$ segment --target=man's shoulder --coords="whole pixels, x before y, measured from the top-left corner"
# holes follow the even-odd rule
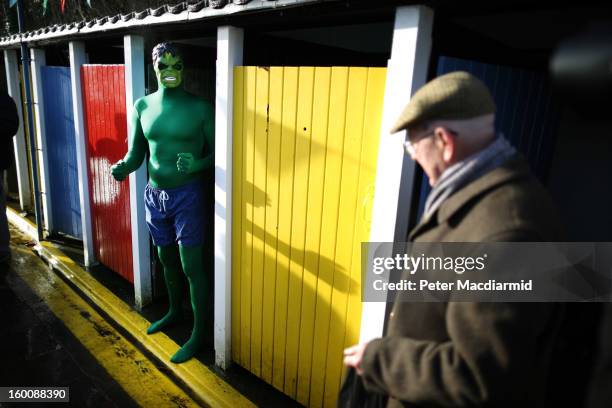
[[[546,190],[529,170],[527,163],[522,160],[517,160],[499,168],[496,173],[492,172],[482,177],[480,191],[475,190],[473,196],[449,218],[450,223],[455,222],[458,227],[465,226],[476,231],[485,239],[491,237],[502,236],[511,236],[514,232],[532,236],[534,240],[553,240],[559,237],[561,229],[556,210],[551,198]],[[454,197],[450,196],[449,201],[451,204]],[[487,183],[487,177],[493,182]]]
[[[150,105],[154,97],[154,94],[150,94],[142,97],[141,97],[134,102],[134,107],[139,114],[148,106]]]
[[[545,240],[559,240],[563,235],[562,228],[551,198],[544,188],[530,171],[527,162],[519,156],[510,160],[505,164],[472,182],[447,199],[442,205],[429,225],[418,226],[411,234],[411,238],[421,241],[462,241],[471,242],[503,240],[511,241],[518,240],[536,241]]]

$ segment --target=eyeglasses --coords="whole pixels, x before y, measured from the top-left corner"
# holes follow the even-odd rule
[[[413,142],[411,142],[409,137],[408,135],[406,139],[403,143],[403,146],[406,153],[407,154],[411,156],[415,156],[416,152],[416,144],[418,141],[430,136],[434,134],[436,130],[432,130],[423,135]]]
[[[415,141],[411,142],[408,135],[406,139],[403,143],[403,146],[406,153],[412,157],[416,155],[416,143],[419,141],[435,134],[435,129],[433,129],[428,132],[417,138]],[[456,137],[458,136],[458,132],[450,129],[446,129],[449,133]]]

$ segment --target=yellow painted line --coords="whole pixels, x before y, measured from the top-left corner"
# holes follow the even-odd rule
[[[254,407],[255,405],[197,360],[193,359],[182,364],[174,364],[168,361],[179,347],[176,343],[163,333],[157,333],[153,335],[147,335],[145,330],[149,327],[150,322],[117,297],[50,242],[43,241],[34,248],[37,252],[77,287],[88,298],[139,342],[181,380],[199,398],[209,406],[233,408],[242,407]],[[17,218],[22,220],[15,223],[18,227],[31,221],[22,219],[13,209],[7,209],[7,214],[11,222]]]
[[[30,238],[35,240],[37,236],[37,228],[35,224],[30,221],[26,218],[21,216],[17,211],[9,207],[7,207],[6,213],[8,220],[23,232],[29,236]]]
[[[64,324],[97,361],[119,384],[139,406],[173,406],[186,408],[199,406],[166,376],[162,373],[137,349],[111,326],[88,304],[60,278],[47,268],[39,259],[26,262],[14,270]],[[14,252],[32,254],[28,250],[17,248]]]

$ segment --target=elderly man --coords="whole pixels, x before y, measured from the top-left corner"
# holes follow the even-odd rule
[[[345,364],[356,369],[368,391],[388,396],[387,407],[453,407],[476,406],[499,407],[544,407],[554,341],[563,314],[562,305],[551,304],[451,302],[447,303],[409,303],[398,300],[394,305],[385,337],[345,349]],[[433,188],[427,200],[423,219],[410,233],[409,240],[419,242],[553,241],[561,239],[563,235],[554,216],[555,212],[547,193],[531,174],[526,162],[503,137],[494,133],[494,101],[485,85],[467,72],[453,72],[431,81],[414,94],[392,131],[407,130],[406,151],[425,171]]]

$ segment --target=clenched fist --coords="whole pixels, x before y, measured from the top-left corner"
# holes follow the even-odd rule
[[[128,166],[123,160],[120,160],[112,166],[111,169],[112,176],[118,181],[122,181],[130,174]]]
[[[195,159],[192,153],[177,153],[177,168],[180,173],[184,173],[189,174],[194,170],[194,165]]]

